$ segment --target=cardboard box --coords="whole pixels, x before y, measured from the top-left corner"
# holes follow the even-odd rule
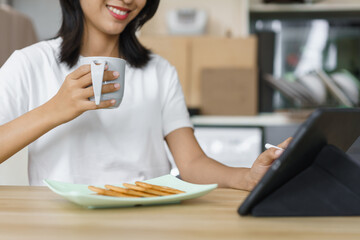
[[[212,68],[218,69],[223,68],[227,68],[250,69],[256,72],[257,70],[257,40],[255,36],[251,36],[246,38],[226,38],[206,37],[193,39],[191,46],[191,52],[192,56],[191,61],[191,87],[190,100],[189,104],[193,107],[198,107],[202,106],[201,99],[202,98],[201,94],[202,90],[201,82],[202,76],[201,78],[202,70]]]
[[[232,68],[220,69],[214,68],[212,69],[203,69],[201,75],[201,113],[205,115],[256,115],[258,111],[257,109],[258,103],[258,94],[257,75],[255,70],[250,68]]]

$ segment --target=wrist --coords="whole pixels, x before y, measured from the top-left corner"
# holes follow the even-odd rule
[[[39,107],[38,108],[39,113],[41,114],[46,125],[49,125],[49,127],[54,128],[64,123],[65,121],[62,120],[60,114],[59,116],[60,111],[57,111],[57,110],[53,104],[49,101]]]
[[[231,188],[243,190],[250,191],[252,190],[255,184],[250,175],[250,168],[234,168],[235,171],[233,172],[231,180],[229,186]]]
[[[252,191],[253,189],[256,185],[256,181],[254,181],[254,180],[251,176],[251,168],[248,168],[246,173],[244,177],[245,189],[243,190]]]

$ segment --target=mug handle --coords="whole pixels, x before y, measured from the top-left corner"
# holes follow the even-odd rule
[[[99,105],[101,100],[101,94],[102,88],[103,78],[105,67],[106,62],[102,61],[92,61],[91,64],[91,70],[92,84],[94,93],[95,103],[97,105]]]

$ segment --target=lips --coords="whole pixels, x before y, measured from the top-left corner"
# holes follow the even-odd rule
[[[116,6],[106,5],[108,6],[106,6],[112,16],[119,20],[125,20],[128,16],[131,11],[131,10],[124,8]]]

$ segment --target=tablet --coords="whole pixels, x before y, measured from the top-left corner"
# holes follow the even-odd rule
[[[254,206],[271,193],[294,177],[310,165],[314,161],[317,154],[326,144],[331,144],[345,152],[349,149],[352,144],[360,137],[360,108],[324,108],[315,110],[310,116],[299,128],[295,134],[292,141],[280,157],[274,163],[241,205],[238,210],[239,215],[245,215],[249,214]]]

